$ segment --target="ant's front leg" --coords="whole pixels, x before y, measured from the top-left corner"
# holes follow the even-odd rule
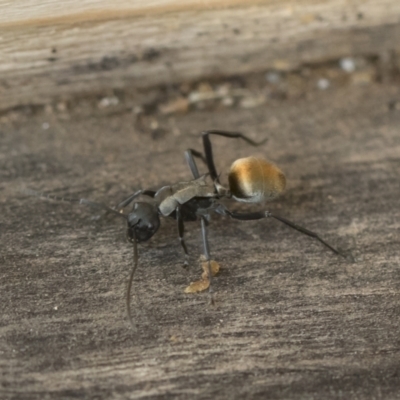
[[[193,175],[196,179],[200,176],[198,172],[197,166],[194,160],[194,156],[200,159],[207,165],[208,171],[213,181],[219,183],[219,177],[215,165],[214,161],[211,141],[209,136],[214,135],[226,137],[231,138],[239,138],[254,146],[259,146],[266,142],[269,139],[265,139],[260,142],[256,142],[239,132],[230,132],[218,130],[210,130],[202,132],[203,146],[205,155],[198,151],[193,149],[189,149],[185,152],[185,156],[187,160]]]
[[[194,179],[198,179],[200,176],[196,162],[194,158],[195,157],[200,158],[203,162],[207,163],[203,155],[199,152],[193,149],[189,149],[185,151],[185,157],[191,171],[194,178]]]
[[[133,202],[135,198],[136,198],[140,195],[145,195],[154,198],[154,196],[156,192],[151,190],[139,190],[137,191],[119,203],[115,208],[118,212],[121,212],[123,208],[127,207],[127,206]]]
[[[94,202],[90,200],[83,198],[78,198],[62,197],[28,189],[26,189],[21,191],[27,195],[36,197],[64,202],[75,203],[91,207],[97,209],[101,209],[124,218],[127,217],[121,214],[114,209],[109,207],[105,204]]]
[[[260,146],[268,140],[267,138],[260,142],[256,142],[239,132],[231,132],[219,130],[208,130],[202,132],[203,146],[205,154],[205,158],[208,169],[211,177],[213,181],[219,182],[219,178],[216,169],[213,156],[212,147],[211,141],[209,136],[214,135],[226,137],[231,138],[239,138],[245,141],[249,144],[253,146]]]

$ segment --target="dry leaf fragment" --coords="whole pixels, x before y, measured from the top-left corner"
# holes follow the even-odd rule
[[[203,271],[201,280],[193,282],[188,286],[185,288],[184,292],[187,293],[195,293],[203,291],[209,288],[210,284],[210,281],[208,275],[208,265],[207,261],[203,261],[205,262],[202,262],[202,267]],[[218,272],[219,272],[220,268],[219,264],[216,261],[212,260],[210,262],[211,272],[214,277]]]
[[[175,99],[159,106],[159,109],[162,114],[167,115],[177,113],[185,113],[188,111],[189,107],[189,100],[183,97],[179,97]]]
[[[204,279],[197,281],[193,282],[188,286],[185,288],[184,292],[187,293],[195,293],[200,292],[205,290],[209,287],[210,283],[209,279]]]

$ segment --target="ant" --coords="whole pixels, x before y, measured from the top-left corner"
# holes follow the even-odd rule
[[[185,153],[185,157],[193,176],[192,180],[165,186],[156,191],[150,190],[138,190],[125,199],[113,208],[85,199],[76,199],[45,194],[37,191],[25,190],[26,194],[38,197],[81,204],[105,210],[126,220],[127,224],[127,236],[133,247],[133,265],[128,282],[126,297],[127,316],[133,328],[134,327],[130,306],[131,289],[134,275],[138,265],[138,255],[137,244],[148,240],[156,233],[160,226],[160,217],[169,217],[177,220],[179,239],[185,255],[184,267],[188,266],[188,252],[184,239],[184,226],[185,222],[200,220],[204,250],[210,283],[209,290],[213,303],[211,280],[212,279],[210,250],[207,235],[207,228],[211,212],[226,216],[239,220],[257,220],[267,218],[273,218],[304,234],[316,239],[336,254],[343,256],[340,252],[325,241],[317,234],[269,211],[260,211],[243,213],[230,210],[218,200],[225,198],[233,199],[239,202],[263,204],[278,197],[285,190],[286,178],[282,171],[274,164],[264,159],[252,156],[236,160],[232,165],[228,176],[229,188],[222,186],[215,166],[210,136],[215,135],[230,138],[241,139],[253,146],[261,146],[266,140],[257,143],[241,133],[216,130],[202,131],[202,137],[204,154],[189,148]],[[208,173],[204,175],[200,175],[195,158],[201,159],[207,165]],[[123,209],[133,203],[131,212],[127,214],[123,213]],[[144,201],[135,201],[140,196],[146,197]]]

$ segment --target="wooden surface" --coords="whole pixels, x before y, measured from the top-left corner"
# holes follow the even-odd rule
[[[179,1],[155,0],[151,2],[135,1],[98,2],[70,0],[66,2],[47,1],[38,6],[36,1],[26,0],[17,2],[0,2],[2,13],[0,17],[0,109],[29,104],[46,104],[56,100],[96,94],[102,95],[115,89],[128,91],[134,89],[218,76],[226,76],[273,69],[292,70],[305,63],[325,62],[349,55],[389,55],[400,48],[400,3],[396,0],[354,0],[250,1]]]
[[[134,128],[131,112],[112,114],[101,109],[64,111],[40,110],[33,114],[14,113],[1,120],[0,139],[0,242],[0,399],[11,399],[348,399],[395,399],[399,397],[399,300],[399,256],[400,86],[371,83],[366,86],[346,86],[307,93],[306,97],[273,101],[252,110],[240,108],[190,112],[184,115],[158,119],[161,130],[151,133]],[[239,129],[257,140],[268,136],[269,142],[256,150],[236,141],[214,140],[218,171],[226,171],[232,160],[251,154],[261,154],[276,162],[287,173],[288,189],[281,199],[270,204],[269,209],[320,233],[322,237],[355,257],[355,264],[335,256],[316,242],[274,221],[242,222],[216,217],[209,224],[212,255],[222,266],[222,273],[215,279],[216,307],[210,306],[207,294],[184,295],[184,287],[200,276],[201,237],[198,223],[187,224],[187,242],[191,255],[191,269],[186,273],[181,267],[183,258],[174,221],[166,220],[154,239],[140,248],[140,267],[134,283],[140,299],[132,302],[139,331],[133,333],[126,319],[124,303],[125,284],[131,265],[131,249],[120,221],[83,207],[26,197],[17,192],[21,186],[115,204],[130,192],[140,188],[154,188],[190,177],[182,152],[189,147],[200,149],[199,131],[206,128]]]

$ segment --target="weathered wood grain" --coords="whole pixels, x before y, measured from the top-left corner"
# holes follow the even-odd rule
[[[46,2],[39,7],[35,1],[3,2],[0,24],[0,109],[26,104],[45,104],[55,99],[104,92],[108,90],[139,88],[218,76],[224,76],[273,69],[286,70],[295,68],[304,63],[319,62],[348,55],[381,55],[399,49],[400,37],[400,3],[396,0],[355,0],[350,2],[345,0],[259,1],[244,2],[236,1],[201,2],[197,1],[143,1],[94,2],[90,1]]]
[[[0,298],[0,399],[7,399],[267,399],[398,399],[400,382],[399,369],[399,251],[400,91],[397,85],[370,84],[310,92],[305,97],[267,103],[259,108],[195,112],[159,122],[165,129],[164,136],[153,136],[133,129],[131,113],[106,116],[101,109],[82,116],[79,110],[58,113],[16,114],[0,128]],[[258,139],[267,135],[270,141],[257,151],[234,141],[214,140],[218,170],[225,171],[233,159],[250,154],[263,154],[279,164],[288,176],[288,190],[280,200],[270,204],[270,209],[316,231],[343,250],[353,252],[357,263],[347,263],[311,240],[273,221],[241,222],[215,217],[210,224],[211,251],[223,270],[215,280],[217,307],[208,306],[208,295],[184,295],[184,287],[201,275],[197,258],[202,249],[198,224],[188,224],[186,236],[191,255],[191,271],[181,269],[182,254],[174,221],[166,221],[151,242],[141,247],[141,263],[135,282],[142,303],[133,302],[139,332],[131,332],[124,313],[124,286],[131,263],[131,248],[124,238],[124,226],[114,219],[76,206],[24,197],[16,191],[24,187],[90,198],[113,205],[128,193],[141,187],[155,188],[190,176],[182,154],[187,147],[200,148],[199,130],[209,127],[241,130]]]

